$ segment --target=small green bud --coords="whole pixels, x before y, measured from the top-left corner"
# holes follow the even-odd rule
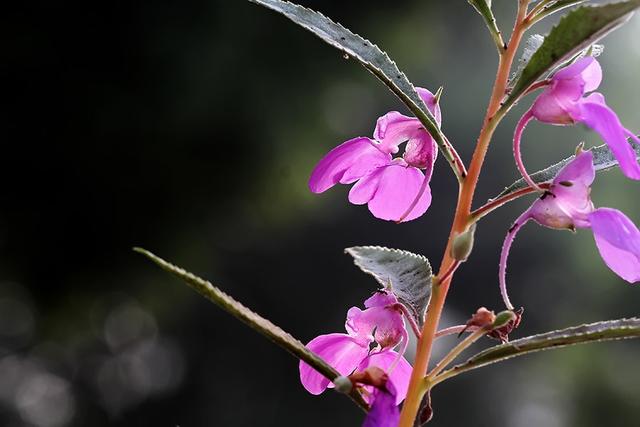
[[[462,262],[466,261],[468,257],[472,251],[474,243],[474,237],[476,226],[474,222],[468,229],[454,237],[451,250],[451,256],[456,260]]]
[[[509,310],[506,310],[501,312],[497,314],[494,321],[492,325],[492,329],[497,329],[502,327],[506,325],[510,322],[516,319],[516,315],[513,311]]]
[[[344,376],[341,376],[336,378],[333,382],[336,391],[337,391],[344,394],[348,394],[352,391],[353,385],[351,381],[348,377]]]

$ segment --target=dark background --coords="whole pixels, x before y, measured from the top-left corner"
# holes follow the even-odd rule
[[[433,205],[424,217],[400,226],[374,219],[365,208],[348,204],[344,186],[317,197],[309,193],[305,183],[315,162],[329,149],[352,136],[371,134],[377,117],[392,109],[405,110],[389,92],[361,67],[278,15],[242,0],[181,2],[33,2],[16,4],[2,13],[2,151],[0,163],[0,425],[44,427],[79,426],[354,426],[363,416],[346,398],[330,392],[315,398],[300,387],[296,360],[130,250],[140,244],[208,279],[305,342],[322,333],[341,331],[347,308],[361,304],[376,284],[352,265],[342,248],[363,244],[376,244],[423,253],[438,264],[445,242],[455,201],[455,182],[444,161],[439,161],[432,181]],[[530,356],[461,376],[435,389],[435,426],[634,426],[640,414],[639,342],[623,342],[578,347]],[[465,159],[470,158],[496,67],[496,55],[479,17],[465,1],[314,1],[304,1],[381,45],[416,84],[436,90],[442,84],[443,128]],[[618,279],[600,260],[589,230],[571,234],[528,225],[515,243],[510,262],[511,300],[527,309],[519,336],[596,320],[637,316],[640,290]],[[475,252],[456,277],[443,320],[445,326],[463,322],[479,305],[501,310],[497,281],[498,253],[508,226],[531,201],[518,201],[481,222]],[[603,92],[629,129],[640,130],[640,89],[636,86],[640,61],[640,17],[605,40]],[[580,140],[601,143],[582,127],[561,128],[532,124],[525,134],[524,153],[532,170],[568,156]],[[516,178],[509,145],[514,123],[530,101],[523,102],[498,130],[476,200],[484,201]],[[600,176],[592,192],[596,205],[618,207],[639,223],[638,187],[615,171]],[[500,24],[508,33],[516,1],[493,1]],[[444,339],[438,354],[455,341]],[[545,33],[550,22],[534,29]]]

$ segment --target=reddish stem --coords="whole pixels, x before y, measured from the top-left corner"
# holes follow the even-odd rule
[[[472,212],[471,216],[474,222],[476,222],[489,213],[507,203],[529,194],[539,192],[531,187],[527,187],[508,194],[504,196],[491,200],[484,205]],[[548,189],[550,184],[548,183],[543,183],[538,186],[544,190]]]
[[[492,93],[487,111],[474,153],[466,177],[462,180],[454,219],[449,238],[441,264],[440,271],[446,272],[456,262],[450,255],[451,246],[455,236],[465,230],[470,219],[471,206],[481,170],[494,130],[508,109],[500,109],[516,52],[526,28],[524,20],[527,12],[528,0],[519,0],[518,15],[507,48],[501,55]],[[415,361],[405,402],[402,410],[399,427],[412,427],[423,397],[429,387],[425,379],[435,336],[452,277],[451,275],[444,280],[433,282],[432,293],[428,308],[422,335],[418,342]]]
[[[438,276],[438,281],[441,282],[447,280],[457,269],[460,266],[461,262],[457,260],[455,260],[443,274]]]
[[[524,92],[522,96],[525,96],[539,89],[541,89],[549,85],[551,81],[548,79],[540,81],[539,81],[533,84],[527,89]]]

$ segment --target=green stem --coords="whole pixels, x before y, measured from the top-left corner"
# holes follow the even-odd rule
[[[442,359],[438,363],[432,370],[427,377],[428,379],[432,379],[438,375],[442,371],[466,349],[475,342],[484,336],[489,330],[485,328],[482,328],[475,331],[468,336],[456,346]]]

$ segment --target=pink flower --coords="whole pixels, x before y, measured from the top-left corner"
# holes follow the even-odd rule
[[[594,92],[585,97],[586,93],[591,92],[598,88],[602,79],[602,70],[597,60],[590,55],[559,71],[551,78],[550,83],[534,102],[530,110],[526,112],[517,125],[514,137],[514,152],[517,164],[523,176],[532,187],[538,187],[529,177],[523,164],[520,153],[520,141],[523,130],[529,121],[534,118],[542,122],[557,125],[570,125],[581,122],[598,133],[609,147],[617,160],[623,173],[628,177],[636,180],[640,180],[640,166],[637,161],[635,153],[626,138],[630,137],[640,144],[640,141],[634,134],[623,126],[614,111],[607,106],[602,94]]]
[[[437,147],[433,139],[418,120],[393,111],[379,118],[372,139],[365,137],[358,137],[345,142],[332,150],[320,160],[312,172],[309,182],[309,189],[315,193],[321,193],[339,183],[344,184],[356,183],[349,192],[349,201],[355,205],[367,204],[371,213],[377,218],[399,222],[413,220],[426,212],[431,202],[429,183],[437,153]],[[440,125],[441,115],[437,100],[431,92],[422,88],[416,89]],[[399,144],[407,142],[403,156],[393,158],[399,151]]]
[[[396,398],[396,405],[405,399],[412,368],[402,355],[408,343],[408,337],[401,312],[398,308],[398,301],[394,295],[383,292],[378,292],[365,301],[365,311],[353,306],[348,312],[345,327],[348,333],[335,333],[318,336],[308,343],[307,347],[323,359],[343,376],[347,376],[356,371],[363,371],[369,367],[377,367],[386,372],[398,391]],[[333,386],[330,381],[301,360],[299,366],[301,382],[307,391],[316,395]],[[392,349],[402,342],[402,349],[399,354]],[[375,348],[369,350],[375,342]]]
[[[531,219],[544,226],[555,229],[591,228],[600,254],[607,266],[623,279],[631,283],[640,282],[640,230],[620,211],[609,208],[595,208],[590,198],[590,188],[595,176],[592,153],[588,151],[577,153],[576,158],[562,168],[547,191],[526,211],[518,218],[507,234],[502,250],[500,262],[500,284],[502,296],[508,308],[514,310],[506,292],[506,267],[508,255],[515,236],[522,226]]]

